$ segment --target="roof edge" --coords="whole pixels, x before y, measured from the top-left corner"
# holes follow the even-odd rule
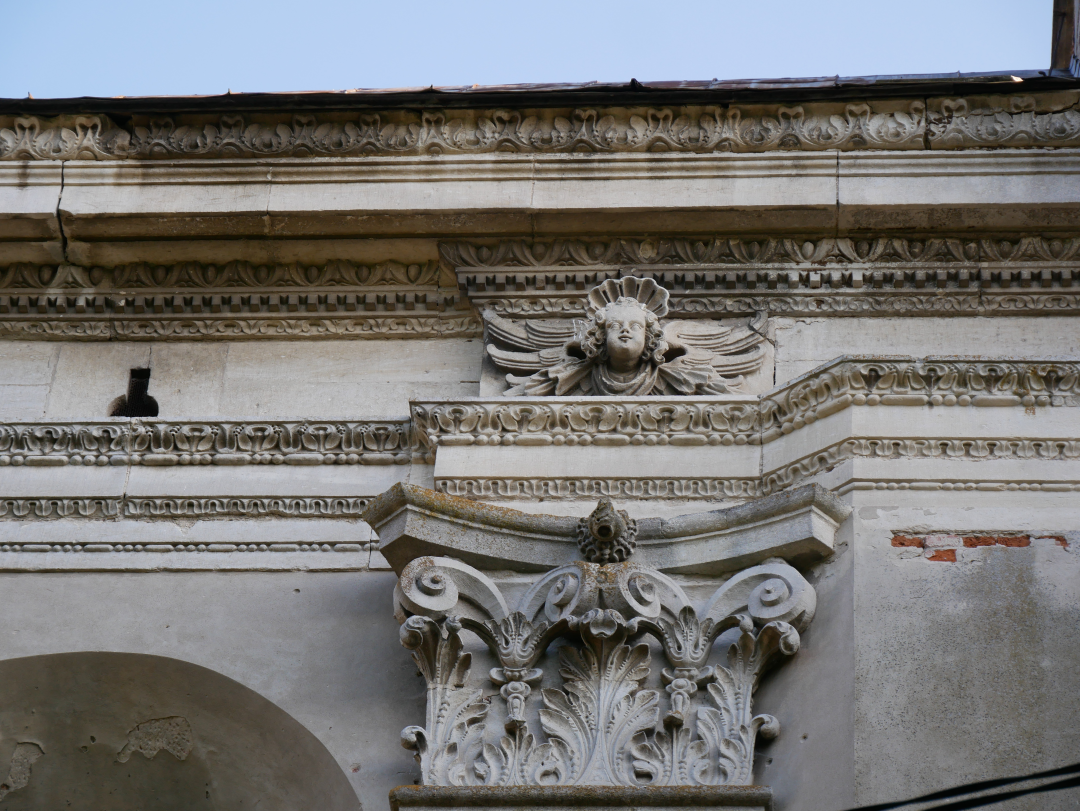
[[[912,74],[870,76],[652,82],[544,84],[375,89],[262,93],[227,93],[222,95],[192,96],[102,97],[0,99],[0,114],[29,114],[41,116],[80,114],[136,115],[145,114],[256,112],[288,110],[299,112],[436,107],[453,109],[511,107],[616,106],[777,103],[879,99],[908,97],[1041,92],[1080,89],[1080,79],[1063,68],[984,73]]]

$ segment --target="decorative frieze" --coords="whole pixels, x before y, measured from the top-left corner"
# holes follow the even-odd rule
[[[0,498],[0,519],[33,520],[71,518],[90,518],[109,519],[119,517],[122,513],[123,499],[116,498],[64,497],[42,497],[38,498]]]
[[[131,320],[106,318],[95,321],[82,318],[78,314],[47,319],[11,317],[0,320],[0,336],[45,339],[107,340],[222,339],[226,340],[316,338],[411,338],[478,337],[482,331],[479,319],[472,316],[440,317],[363,317],[353,318],[337,316],[285,319],[247,318],[202,319],[198,318],[176,319],[166,317]]]
[[[120,498],[100,497],[70,497],[0,498],[0,519],[31,520],[73,518],[113,519],[240,518],[282,517],[287,518],[333,518],[358,519],[370,499],[354,497],[225,496],[205,497],[124,497]]]
[[[568,499],[572,500],[602,498],[625,499],[700,499],[705,500],[754,498],[765,494],[760,479],[735,479],[680,477],[630,477],[584,478],[575,476],[555,477],[438,477],[434,484],[438,491],[449,495],[488,500],[542,499]]]
[[[837,488],[837,494],[842,495],[855,490],[868,490],[891,491],[899,490],[928,491],[1036,492],[1080,492],[1080,481],[1059,481],[995,480],[965,481],[945,481],[907,480],[899,478],[879,481],[854,480]]]
[[[652,280],[668,291],[670,315],[685,318],[762,313],[787,315],[967,315],[1080,311],[1080,237],[1010,236],[998,239],[940,235],[921,237],[880,235],[849,239],[806,234],[799,237],[559,240],[548,242],[509,239],[492,245],[452,242],[439,244],[444,263],[456,269],[462,294],[476,305],[501,316],[582,317],[587,309],[587,290],[605,281],[630,275]]]
[[[321,289],[346,290],[350,288],[402,290],[408,288],[439,288],[441,270],[435,261],[409,265],[393,262],[364,265],[342,260],[318,264],[260,264],[245,262],[210,264],[189,262],[170,265],[139,263],[108,267],[86,267],[71,265],[38,265],[20,264],[0,267],[0,290],[17,289],[48,291],[95,291],[99,293],[116,293],[121,297],[128,293],[150,291],[151,296],[167,290],[182,290],[190,293],[226,290],[266,291],[281,288],[303,291]],[[384,302],[365,292],[362,298],[350,302],[362,310],[373,311],[381,305],[383,309],[429,309],[427,300],[414,298],[399,301],[392,295]],[[270,302],[281,311],[307,308],[310,302],[286,299]],[[137,304],[133,301],[126,306],[136,313],[135,307],[152,308],[155,303],[143,301]],[[228,309],[234,302],[212,302]],[[432,301],[437,307],[445,301]]]
[[[957,439],[939,438],[893,438],[874,437],[845,440],[814,452],[805,458],[771,471],[764,472],[759,484],[760,495],[777,492],[799,484],[846,461],[861,458],[886,459],[929,459],[967,461],[1006,460],[1014,461],[1027,460],[1052,461],[1080,460],[1080,439],[970,438]]]
[[[506,399],[502,398],[464,400],[452,403],[416,401],[411,404],[412,420],[418,441],[425,447],[483,445],[562,446],[611,446],[672,445],[681,446],[754,444],[760,440],[760,412],[758,398],[730,396],[704,398],[592,397],[588,399],[551,397]]]
[[[267,157],[435,155],[443,154],[617,152],[763,152],[777,150],[951,149],[970,147],[1072,146],[1080,142],[1080,113],[1073,106],[1050,110],[1032,95],[993,99],[939,99],[927,100],[859,103],[810,103],[792,106],[701,106],[575,109],[382,111],[358,114],[222,116],[138,118],[122,126],[103,115],[67,116],[51,120],[30,116],[0,118],[0,160],[90,160]]]
[[[151,419],[117,419],[109,422],[63,423],[0,423],[0,466],[80,466],[145,465],[149,466],[283,464],[297,465],[356,464],[374,465],[405,464],[412,460],[412,434],[408,422],[330,422],[286,421],[230,422],[179,422]]]
[[[75,542],[59,544],[29,543],[0,543],[0,552],[23,553],[63,553],[68,554],[91,553],[137,553],[164,554],[176,552],[213,554],[270,552],[274,553],[323,552],[358,553],[368,551],[368,544],[342,543],[195,543],[129,543],[101,542],[95,540],[91,542]]]
[[[463,400],[455,403],[413,402],[412,417],[418,440],[424,447],[480,445],[598,445],[610,447],[648,445],[704,446],[762,444],[852,405],[963,406],[1021,406],[1025,408],[1076,405],[1080,391],[1080,363],[1073,361],[982,361],[952,358],[841,358],[758,397],[657,398],[532,398]]]
[[[256,518],[264,517],[301,518],[333,518],[358,519],[370,501],[366,498],[352,497],[220,497],[178,497],[166,498],[124,497],[122,512],[126,518],[207,518],[230,517]]]
[[[834,265],[846,267],[849,272],[862,266],[892,268],[890,276],[864,278],[865,285],[943,287],[947,284],[985,285],[996,280],[994,276],[963,277],[955,275],[967,265],[1014,265],[1031,262],[1061,262],[1071,267],[1080,264],[1080,237],[1029,235],[988,238],[943,234],[920,236],[880,234],[854,237],[837,237],[809,234],[789,237],[717,236],[659,239],[565,239],[548,241],[504,240],[494,244],[445,241],[439,245],[443,261],[450,267],[481,270],[458,273],[468,281],[470,294],[506,291],[489,289],[502,284],[512,292],[529,291],[531,278],[536,289],[581,291],[603,279],[574,268],[591,268],[595,273],[630,265],[666,275],[656,280],[674,293],[698,289],[727,288],[760,281],[765,288],[769,280],[743,276],[696,277],[693,266],[756,270],[772,266],[806,272]],[[907,277],[907,271],[923,265],[947,271],[945,277]],[[1045,277],[1011,276],[1006,280],[1020,286],[1043,286]],[[776,275],[773,285],[808,284],[815,279]],[[816,280],[830,286],[836,279],[827,276]],[[504,268],[512,268],[505,277],[497,274]]]
[[[761,397],[761,442],[767,442],[851,405],[960,406],[1021,406],[1029,408],[1080,404],[1076,399],[1080,392],[1080,363],[1073,361],[984,361],[950,358],[875,358],[840,358],[780,387]]]

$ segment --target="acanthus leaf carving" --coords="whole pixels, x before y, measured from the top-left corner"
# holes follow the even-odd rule
[[[427,719],[425,727],[411,726],[402,731],[402,746],[415,752],[425,783],[439,785],[464,785],[477,782],[469,767],[480,754],[483,720],[489,710],[480,690],[467,685],[472,655],[464,651],[459,634],[461,624],[452,618],[437,622],[426,617],[414,616],[405,620],[400,629],[401,644],[411,651],[418,669],[427,682]]]
[[[476,602],[463,607],[462,620],[440,602],[437,612],[443,619],[403,614],[402,640],[414,653],[428,684],[428,727],[406,729],[405,742],[420,753],[425,782],[432,785],[744,785],[750,782],[756,738],[778,733],[777,720],[751,712],[752,695],[765,670],[799,649],[797,628],[759,609],[763,605],[806,626],[812,616],[806,606],[814,589],[791,567],[779,561],[743,571],[734,587],[721,586],[705,608],[696,610],[674,582],[657,572],[627,563],[600,565],[581,561],[543,574],[507,615],[484,619],[475,615]],[[488,702],[468,678],[469,661],[457,633],[470,630],[491,650],[499,665],[489,674],[505,703],[504,733],[493,743],[484,736]],[[421,558],[405,567],[399,592],[439,574],[440,598],[464,594],[465,586],[452,591],[446,581],[475,582],[482,574],[453,559]],[[549,645],[558,638],[560,688],[544,687],[538,712],[543,739],[530,730],[528,708],[543,675],[540,665]],[[650,686],[651,656],[643,632],[659,640],[669,666],[660,672],[662,691]],[[725,664],[709,664],[716,640],[733,631]],[[723,606],[736,604],[751,612],[715,617]],[[745,599],[746,583],[758,584],[752,592],[763,599]],[[787,584],[787,594],[775,599],[777,579]],[[661,715],[661,696],[669,695],[669,710]],[[638,599],[626,598],[636,587]]]
[[[549,741],[537,748],[527,765],[541,784],[553,778],[556,784],[631,785],[629,747],[634,738],[655,726],[658,716],[659,697],[656,691],[643,689],[642,682],[649,675],[650,653],[646,644],[626,645],[628,631],[626,622],[619,612],[608,609],[594,609],[571,621],[571,627],[579,633],[584,644],[581,649],[566,647],[560,649],[560,673],[565,685],[563,690],[547,689],[543,691],[544,708],[540,710],[541,723]]]

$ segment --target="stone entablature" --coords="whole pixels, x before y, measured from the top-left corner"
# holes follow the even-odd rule
[[[607,448],[650,446],[684,447],[762,445],[852,406],[1019,407],[1024,409],[1080,406],[1080,362],[1065,360],[984,360],[953,358],[899,358],[843,357],[757,397],[733,395],[709,397],[612,397],[470,398],[452,401],[413,401],[411,419],[396,421],[243,420],[215,421],[176,421],[152,418],[115,418],[93,422],[0,423],[0,465],[109,467],[119,465],[169,466],[326,465],[400,465],[423,460],[433,462],[438,448],[472,446],[599,446]],[[1071,439],[1061,439],[1065,444],[1041,456],[1071,455]],[[1000,439],[1001,453],[1015,445]]]
[[[842,358],[762,395],[701,397],[484,398],[412,403],[411,419],[374,421],[109,419],[96,422],[11,423],[0,425],[0,474],[5,481],[0,520],[244,518],[357,519],[367,500],[393,483],[419,476],[443,493],[482,499],[692,499],[757,498],[825,477],[838,493],[854,489],[1016,490],[1074,491],[1080,486],[1080,439],[1070,413],[1080,402],[1080,364],[1076,361],[995,361],[949,358]],[[1025,416],[1042,415],[1027,431],[1019,432],[1014,421],[1021,410]],[[925,466],[915,476],[898,461]]]
[[[435,155],[441,154],[613,152],[763,152],[775,150],[915,150],[983,147],[1074,146],[1080,144],[1080,118],[1076,93],[1051,94],[785,105],[762,105],[510,110],[455,110],[393,111],[308,115],[189,115],[157,118],[139,115],[123,128],[104,115],[66,116],[54,119],[8,116],[0,117],[0,160],[93,160],[267,157]]]
[[[590,519],[569,516],[535,515],[444,494],[412,485],[399,484],[372,500],[363,517],[380,534],[379,550],[398,573],[417,557],[450,555],[470,565],[485,569],[542,572],[583,559],[581,531],[590,528]],[[632,557],[635,562],[668,573],[720,575],[779,556],[808,565],[832,554],[835,531],[851,509],[818,485],[809,485],[737,506],[668,518],[645,518],[636,520],[636,539]]]
[[[631,276],[651,280],[668,291],[669,317],[690,319],[761,313],[782,316],[964,316],[1080,313],[1080,238],[1073,236],[1010,235],[982,239],[943,235],[916,237],[893,235],[841,238],[809,234],[784,238],[704,236],[700,238],[557,240],[549,242],[506,240],[493,244],[447,241],[438,244],[442,262],[361,264],[349,261],[273,264],[248,262],[155,264],[141,263],[109,267],[66,264],[10,264],[0,268],[0,335],[29,339],[71,340],[264,339],[475,337],[482,333],[483,321],[473,308],[512,318],[579,318],[585,315],[587,291],[598,284]],[[454,288],[450,269],[456,270],[458,289]]]

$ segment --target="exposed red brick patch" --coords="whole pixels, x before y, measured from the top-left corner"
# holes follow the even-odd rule
[[[1030,546],[1030,536],[1022,535],[980,535],[976,536],[963,536],[963,545],[968,548],[987,546],[999,545],[1016,548]]]
[[[956,562],[956,550],[952,549],[941,549],[934,551],[931,555],[926,558],[930,561],[951,562]]]
[[[1067,539],[1063,536],[1057,535],[1052,536],[1044,536],[1044,538],[1048,540],[1052,540],[1064,549],[1068,549],[1068,543]]]
[[[998,539],[998,544],[1008,547],[1025,547],[1030,546],[1031,541],[1029,536],[1003,536]]]
[[[892,538],[891,545],[894,547],[906,547],[923,548],[924,544],[924,538],[896,535]]]

